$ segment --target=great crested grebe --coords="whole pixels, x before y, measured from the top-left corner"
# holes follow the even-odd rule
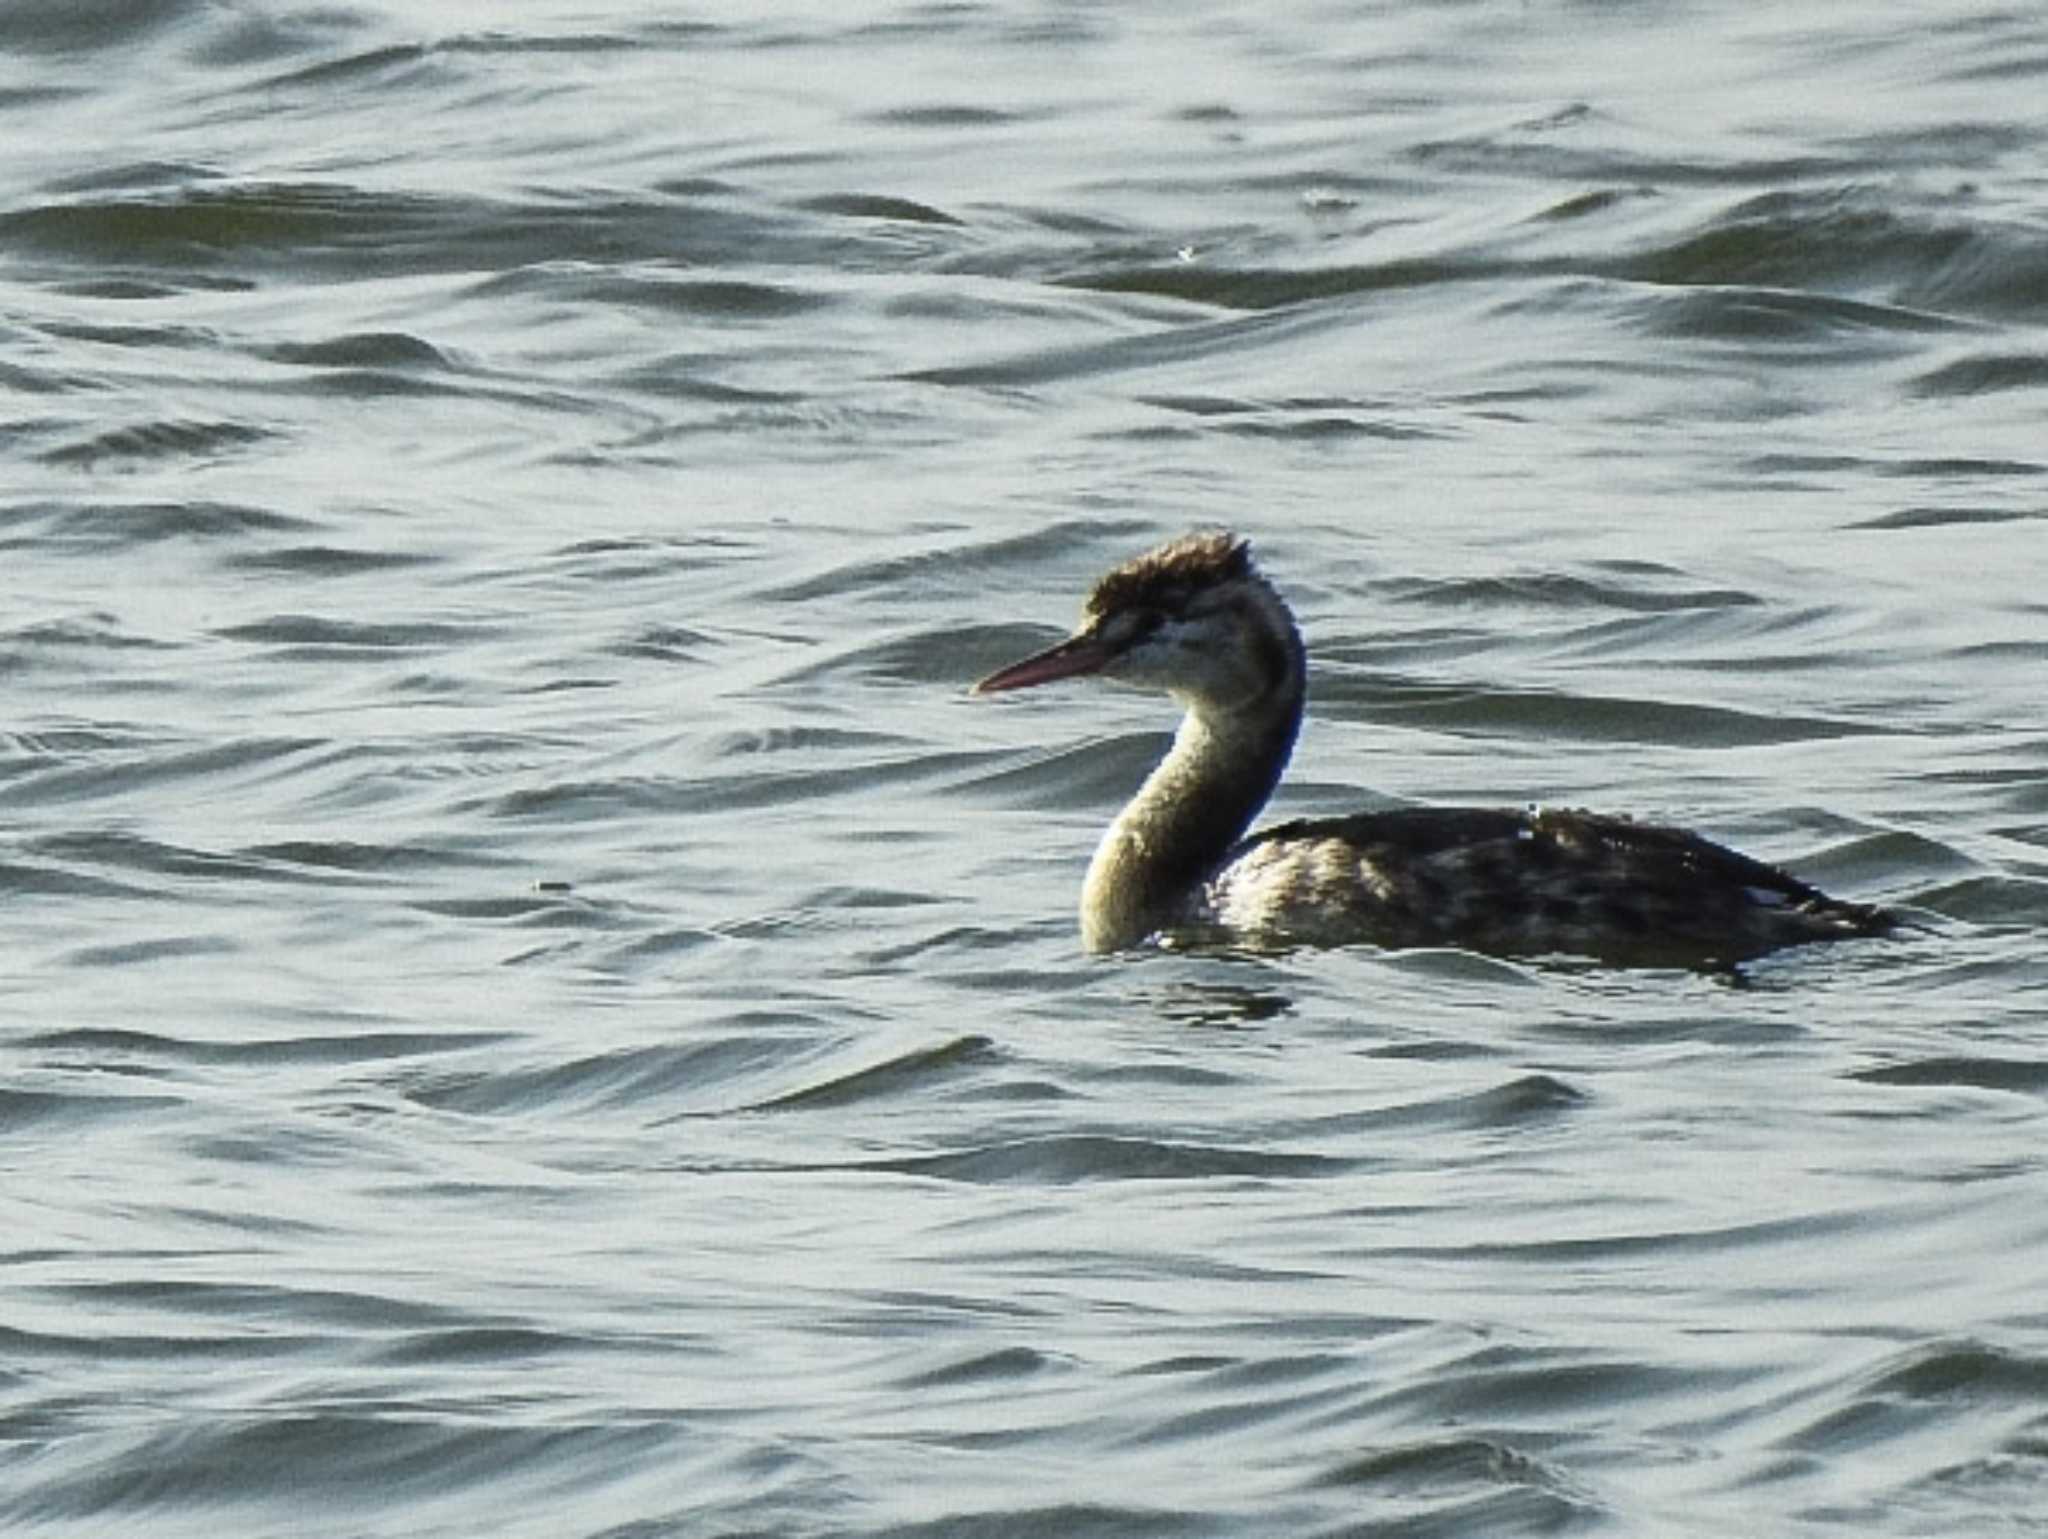
[[[1098,954],[1159,940],[1288,946],[1368,942],[1390,947],[1449,946],[1507,955],[1576,954],[1624,964],[1727,966],[1789,944],[1881,934],[1893,923],[1881,909],[1832,899],[1784,872],[1684,830],[1569,809],[1412,808],[1289,822],[1241,837],[1273,791],[1294,745],[1305,707],[1306,655],[1291,611],[1253,562],[1247,542],[1221,531],[1177,538],[1110,571],[1091,591],[1080,627],[1070,638],[981,679],[973,692],[986,695],[1091,674],[1168,693],[1186,710],[1171,749],[1105,833],[1086,874],[1080,913],[1083,945]]]

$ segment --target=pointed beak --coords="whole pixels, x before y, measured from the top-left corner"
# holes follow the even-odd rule
[[[1109,664],[1114,655],[1109,647],[1091,633],[1084,631],[1046,649],[1000,669],[977,682],[970,692],[980,695],[1026,688],[1065,678],[1097,673]]]

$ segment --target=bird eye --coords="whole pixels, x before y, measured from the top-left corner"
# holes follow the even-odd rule
[[[1119,652],[1144,643],[1160,630],[1168,617],[1164,612],[1151,608],[1118,610],[1096,622],[1096,635],[1106,644]]]

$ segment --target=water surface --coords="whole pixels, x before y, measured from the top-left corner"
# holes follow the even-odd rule
[[[999,1535],[2037,1533],[2048,1490],[2048,1055],[2047,601],[2048,26],[2017,7],[1524,5],[769,8],[127,5],[8,8],[0,176],[0,1159],[6,1160],[0,1519],[26,1534]],[[1212,522],[1247,532],[1300,611],[1316,662],[1310,724],[1278,813],[1424,800],[1584,804],[1688,823],[1920,924],[1898,940],[1781,955],[1729,980],[1424,953],[1082,957],[1071,915],[1094,834],[1165,740],[1164,704],[1104,689],[968,700],[979,673],[1055,636],[1098,571],[1159,538]]]

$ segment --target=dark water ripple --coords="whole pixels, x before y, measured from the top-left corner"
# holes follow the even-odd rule
[[[0,1525],[26,1533],[1077,1535],[2030,1532],[2048,1486],[2048,1339],[2042,1297],[2048,810],[2039,198],[2048,30],[2026,10],[1628,13],[1405,6],[1365,14],[770,10],[682,19],[628,3],[560,19],[127,1],[9,7],[0,200],[0,1159]],[[1913,920],[1898,940],[1770,959],[1737,981],[1418,951],[1078,958],[1071,907],[1098,825],[1162,746],[1171,713],[1116,692],[970,702],[973,678],[1058,634],[1097,571],[1194,523],[1242,526],[1298,603],[1317,659],[1310,725],[1277,811],[1445,800],[1588,803],[1690,822]]]

